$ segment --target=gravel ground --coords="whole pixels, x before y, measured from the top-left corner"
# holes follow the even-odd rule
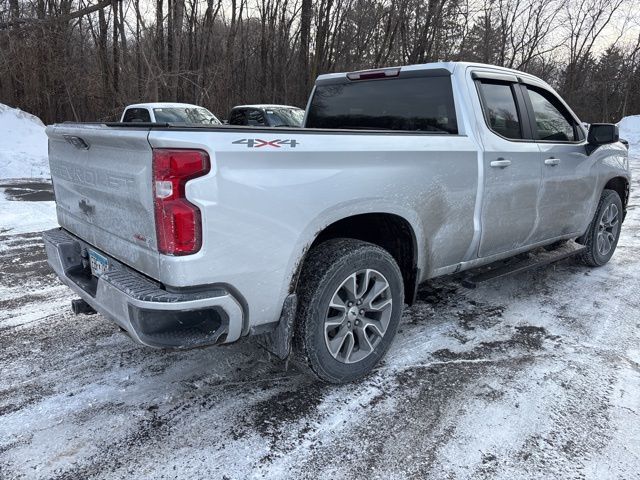
[[[287,364],[275,360],[249,340],[226,346],[180,352],[156,350],[135,344],[113,324],[98,315],[73,317],[68,304],[73,295],[49,272],[39,234],[3,232],[0,243],[0,478],[74,479],[93,478],[385,478],[605,478],[640,479],[640,221],[639,196],[640,160],[635,160],[632,199],[616,255],[606,267],[590,270],[569,259],[550,267],[482,284],[475,290],[464,289],[456,278],[440,279],[421,289],[419,302],[405,312],[397,338],[383,364],[362,383],[338,387],[317,384]],[[47,198],[22,185],[17,189],[3,184],[5,198],[0,213],[8,212],[11,204]]]

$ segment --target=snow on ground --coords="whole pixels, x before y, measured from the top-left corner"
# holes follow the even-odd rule
[[[47,156],[47,138],[44,124],[36,117],[28,113],[0,104],[0,179],[15,178],[49,178],[50,174]]]
[[[0,180],[0,235],[7,234],[16,234],[41,231],[57,227],[55,204],[53,200],[53,191],[51,183],[46,181],[28,179],[16,180]]]
[[[138,345],[100,315],[74,317],[69,310],[70,292],[49,272],[39,233],[0,234],[0,477],[9,479],[242,478],[418,478],[485,479],[541,478],[640,479],[640,149],[631,160],[634,176],[628,214],[616,254],[607,266],[591,270],[570,259],[546,268],[480,284],[476,290],[465,290],[455,277],[441,278],[420,289],[418,303],[405,311],[397,338],[382,365],[362,383],[343,386],[318,385],[291,366],[275,360],[249,340],[226,346],[186,351],[160,351]],[[47,196],[43,185],[8,183],[0,209],[0,228],[12,207]]]
[[[0,234],[15,234],[41,231],[57,226],[55,207],[53,199],[47,153],[47,138],[44,125],[38,118],[28,113],[0,104]]]

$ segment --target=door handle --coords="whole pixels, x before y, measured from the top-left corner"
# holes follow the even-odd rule
[[[545,165],[554,166],[558,165],[560,163],[560,159],[555,158],[551,157],[552,158],[549,158],[544,161]]]
[[[511,161],[503,158],[498,159],[490,162],[490,166],[496,168],[505,168],[511,165]]]

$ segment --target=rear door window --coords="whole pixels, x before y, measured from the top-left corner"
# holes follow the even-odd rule
[[[130,108],[127,109],[123,118],[123,122],[151,122],[150,115],[149,111],[144,108]]]
[[[431,77],[417,77],[376,80],[360,80],[347,83],[320,85],[316,86],[307,117],[306,127],[313,128],[391,130],[428,132],[450,134],[457,134],[458,130],[450,76],[435,76]]]
[[[480,85],[481,96],[485,118],[491,130],[503,137],[510,139],[521,139],[523,138],[520,118],[512,85],[508,83],[497,83],[482,81]]]
[[[528,93],[533,109],[535,120],[535,130],[537,130],[537,139],[545,141],[554,141],[561,142],[574,141],[578,139],[576,135],[576,124],[567,110],[550,92],[535,87],[527,86]]]

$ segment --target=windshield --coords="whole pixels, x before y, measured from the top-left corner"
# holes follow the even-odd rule
[[[269,119],[269,124],[272,126],[301,127],[304,116],[304,110],[297,108],[279,108],[275,109],[266,109],[265,112]]]
[[[156,122],[180,123],[216,125],[221,123],[211,112],[204,108],[200,107],[165,107],[161,108],[154,108],[154,111]]]

